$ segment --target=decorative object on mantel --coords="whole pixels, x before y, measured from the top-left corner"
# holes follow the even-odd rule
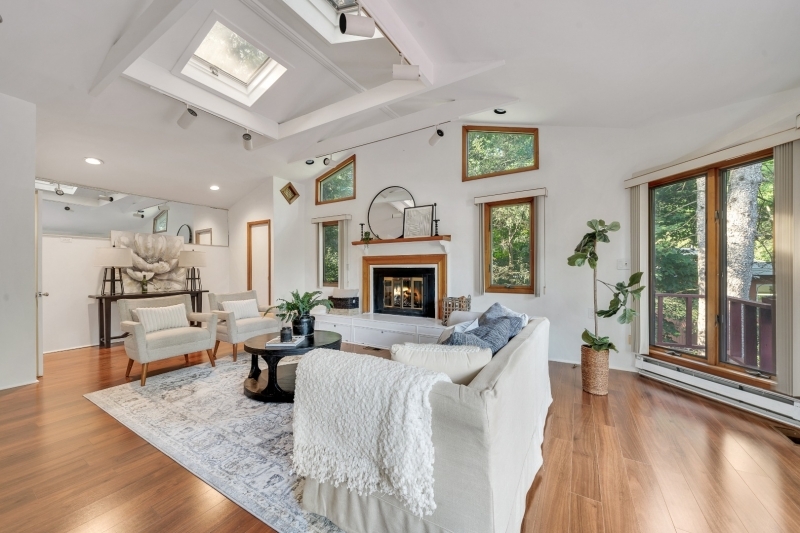
[[[206,267],[206,256],[205,252],[199,251],[184,251],[180,252],[179,261],[179,267],[188,268],[186,275],[185,286],[186,290],[196,291],[197,290],[202,290],[202,286],[199,267]]]
[[[183,224],[178,230],[176,234],[179,237],[184,237],[186,244],[192,244],[193,242],[192,230],[191,226],[187,224]],[[187,231],[183,231],[185,227]]]
[[[157,234],[111,231],[111,239],[112,245],[118,248],[127,248],[131,250],[133,265],[122,270],[123,284],[126,292],[137,293],[141,291],[141,272],[146,272],[150,274],[148,278],[153,290],[160,292],[180,291],[185,290],[185,269],[178,267],[179,256],[184,244],[183,237],[171,236],[164,234]]]
[[[363,242],[364,239],[364,227],[365,223],[360,223],[360,237]]]
[[[432,236],[439,236],[439,231],[438,224],[440,221],[441,220],[437,218],[433,220],[434,224],[434,235]]]
[[[403,213],[405,208],[414,207],[416,202],[410,192],[403,187],[391,186],[380,191],[371,202],[368,212],[368,223],[370,231],[374,238],[379,240],[396,239],[403,237]]]
[[[471,311],[471,295],[466,296],[456,297],[449,297],[445,296],[442,300],[442,325],[446,327],[450,315],[455,311]]]
[[[403,238],[426,237],[431,237],[433,232],[433,224],[435,204],[412,207],[405,208],[403,214]]]
[[[122,278],[122,268],[133,267],[133,261],[131,249],[111,247],[113,248],[99,248],[95,250],[95,265],[104,267],[101,291],[102,296],[106,294],[106,285],[110,284],[109,294],[113,295],[117,294],[116,285],[119,284],[119,294],[125,294]],[[119,272],[119,277],[116,276]]]
[[[421,237],[378,240],[372,239],[369,241],[354,241],[350,244],[354,246],[364,246],[366,251],[367,246],[370,244],[387,244],[404,243],[427,242],[438,242],[444,252],[448,254],[451,235],[439,235],[437,236]],[[368,233],[369,232],[365,232],[365,239]]]
[[[290,205],[300,196],[298,192],[291,182],[288,182],[280,191],[282,195],[285,199]]]
[[[349,316],[361,314],[358,294],[360,289],[337,289],[333,290],[330,300],[332,303],[332,307],[328,312],[328,314]]]
[[[320,291],[306,292],[301,296],[297,290],[291,292],[291,300],[278,299],[279,305],[268,308],[267,313],[274,309],[278,309],[276,315],[280,318],[282,322],[291,322],[295,335],[299,335],[308,336],[314,334],[314,318],[310,313],[312,309],[319,306],[323,306],[329,311],[333,305],[330,300],[318,297],[323,293]]]
[[[587,263],[593,272],[594,316],[594,334],[587,329],[582,335],[582,339],[585,343],[581,348],[581,366],[583,390],[594,395],[608,395],[609,350],[618,351],[608,337],[600,337],[598,330],[598,317],[609,318],[622,311],[617,320],[620,324],[630,324],[638,314],[635,310],[628,307],[628,298],[639,299],[644,287],[632,288],[640,283],[643,273],[639,272],[632,274],[627,282],[622,282],[612,285],[597,279],[597,263],[599,259],[596,250],[597,242],[610,243],[608,233],[618,231],[620,227],[619,221],[606,224],[604,220],[593,219],[586,223],[593,230],[585,234],[575,250],[576,253],[569,257],[567,261],[570,266],[581,266]],[[597,286],[598,281],[610,289],[613,293],[609,308],[605,310],[598,310],[597,297]]]

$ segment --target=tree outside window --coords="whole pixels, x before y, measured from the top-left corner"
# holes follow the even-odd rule
[[[466,181],[538,169],[538,128],[532,128],[492,127],[482,126],[463,126],[463,146],[462,181]]]
[[[316,180],[316,205],[354,199],[356,196],[356,185],[355,154],[338,165],[333,169],[325,173]]]
[[[337,287],[339,283],[339,226],[338,222],[323,222],[322,233],[323,242],[322,249],[322,272],[323,286],[330,286]]]
[[[533,198],[527,198],[484,204],[484,279],[487,292],[534,293],[533,219],[534,211]]]

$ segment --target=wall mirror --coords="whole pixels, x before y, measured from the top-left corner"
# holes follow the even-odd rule
[[[411,193],[401,186],[392,186],[384,189],[377,194],[370,205],[368,213],[368,224],[371,232],[375,238],[383,240],[402,238],[403,234],[403,213],[405,208],[415,206],[415,202]]]
[[[185,243],[228,246],[228,210],[207,207],[73,185],[59,184],[37,179],[35,185],[42,200],[41,209],[42,230],[43,234],[72,236],[103,237],[109,238],[111,231],[125,231],[141,233],[154,233],[154,221],[157,217],[167,225],[164,234],[183,237]]]

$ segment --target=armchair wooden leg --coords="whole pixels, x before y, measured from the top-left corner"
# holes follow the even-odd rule
[[[135,360],[129,359],[125,375],[126,378],[130,376],[130,374],[134,361]]]
[[[189,355],[187,354],[184,355],[185,361],[185,362],[188,366],[189,362]]]
[[[220,341],[218,339],[215,343],[213,351],[213,355],[215,359],[216,358],[217,352],[220,345]]]
[[[146,382],[147,372],[149,364],[150,363],[145,363],[142,365],[141,378],[141,386],[144,386]]]
[[[234,343],[233,346],[233,361],[235,362],[237,361],[238,345],[239,344]]]
[[[211,349],[207,349],[209,350],[206,350],[209,357],[209,360],[213,368],[214,367],[216,366],[215,362],[216,360],[214,356],[213,352]]]

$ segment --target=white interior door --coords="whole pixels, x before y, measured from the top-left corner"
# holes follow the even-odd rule
[[[248,290],[257,290],[258,305],[267,306],[271,304],[271,229],[269,220],[248,222]]]
[[[41,198],[37,189],[35,193],[35,256],[36,280],[36,312],[37,316],[36,337],[37,363],[37,376],[42,377],[44,368],[43,361],[43,298],[49,294],[43,291],[42,276],[42,235],[41,212]]]

